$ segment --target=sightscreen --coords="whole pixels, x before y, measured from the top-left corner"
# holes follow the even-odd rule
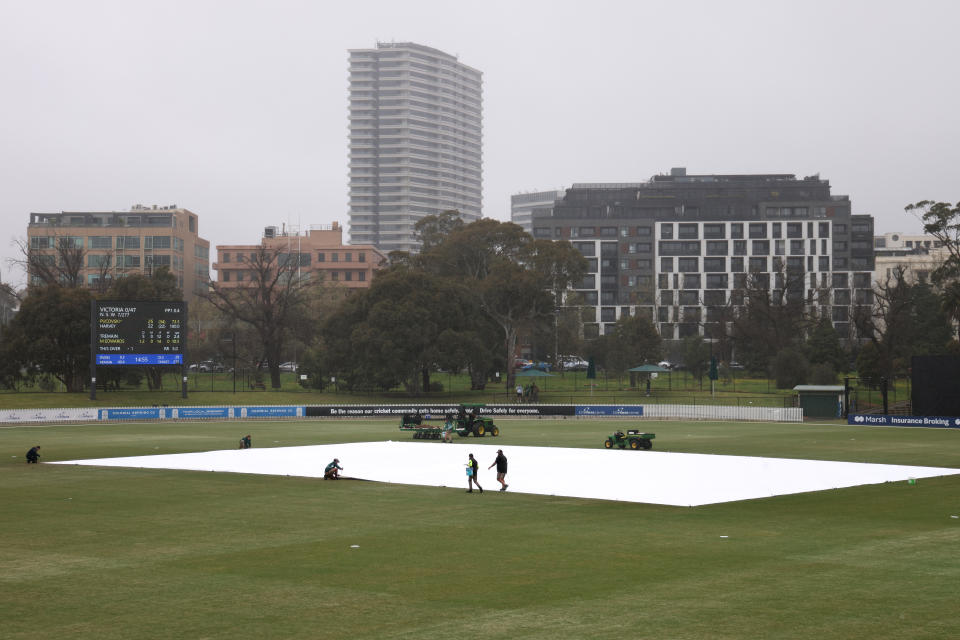
[[[911,358],[912,381],[912,411],[915,416],[960,416],[960,396],[957,392],[960,379],[960,357],[950,356],[915,356]]]
[[[94,351],[96,365],[119,365],[136,366],[159,365],[182,365],[185,341],[186,319],[186,302],[136,301],[96,301],[92,320],[94,332]]]

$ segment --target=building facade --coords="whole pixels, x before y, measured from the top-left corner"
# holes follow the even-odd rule
[[[482,167],[482,74],[447,53],[413,43],[378,43],[376,49],[358,49],[349,51],[350,93],[349,126],[349,199],[351,243],[376,246],[385,253],[393,250],[416,251],[419,246],[414,236],[414,226],[419,219],[448,210],[457,210],[467,224],[481,217]]]
[[[266,227],[259,245],[216,245],[217,260],[213,265],[219,285],[226,287],[241,287],[251,281],[250,263],[253,256],[262,245],[277,253],[277,259],[285,263],[292,258],[299,267],[299,277],[337,284],[348,289],[369,288],[374,271],[386,264],[386,254],[371,245],[344,245],[342,236],[343,228],[335,221],[330,225],[312,225],[303,235],[297,230],[288,230],[275,227]]]
[[[556,201],[564,196],[564,190],[541,191],[517,194],[511,196],[511,222],[520,226],[528,233],[533,233],[532,222],[534,211],[550,211]]]
[[[759,286],[789,296],[801,296],[807,305],[830,317],[842,336],[849,335],[850,316],[854,305],[873,305],[873,217],[852,214],[849,197],[831,195],[829,182],[816,176],[799,179],[789,174],[735,175],[688,175],[682,167],[643,183],[613,184],[574,184],[550,211],[534,211],[533,237],[569,240],[590,262],[590,272],[576,290],[587,314],[586,336],[606,333],[620,317],[629,314],[648,314],[664,339],[680,339],[692,335],[707,335],[706,327],[729,317],[729,311],[742,307],[747,288]]]
[[[170,268],[188,303],[207,290],[209,281],[209,242],[199,236],[199,223],[197,214],[175,205],[165,206],[134,205],[128,212],[83,212],[31,213],[28,234],[30,261],[39,260],[58,261],[58,246],[63,243],[82,251],[81,277],[84,284],[92,287],[105,285],[104,280],[136,273],[150,274],[154,269],[164,266]],[[28,283],[39,284],[39,275],[28,272]]]
[[[874,241],[875,264],[874,281],[882,284],[893,280],[901,270],[908,283],[929,282],[932,272],[944,263],[949,256],[949,252],[938,239],[932,236],[904,234],[900,232],[891,232],[875,236]]]

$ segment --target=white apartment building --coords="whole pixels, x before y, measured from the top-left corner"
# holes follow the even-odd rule
[[[414,236],[414,226],[421,217],[457,209],[467,224],[482,217],[482,73],[458,61],[457,57],[423,45],[408,43],[378,43],[376,49],[357,49],[349,51],[350,93],[349,126],[349,198],[351,243],[374,245],[385,253],[393,250],[416,251],[419,246]]]

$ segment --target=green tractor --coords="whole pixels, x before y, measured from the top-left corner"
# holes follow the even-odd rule
[[[455,431],[461,437],[467,437],[472,434],[476,437],[482,437],[488,434],[494,437],[498,436],[500,432],[498,427],[494,423],[493,418],[480,416],[480,408],[484,407],[484,404],[474,403],[470,404],[461,404],[459,411],[456,417],[456,426]]]
[[[618,430],[607,438],[604,442],[604,448],[609,449],[616,447],[622,449],[629,448],[633,450],[637,450],[641,449],[648,450],[652,448],[652,441],[656,435],[652,433],[645,433],[638,430],[628,430],[626,434]]]

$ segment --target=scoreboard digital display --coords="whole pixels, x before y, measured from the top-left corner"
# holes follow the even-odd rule
[[[96,365],[120,365],[135,366],[158,365],[182,365],[186,335],[186,304],[181,302],[135,301],[96,301],[94,313],[94,352]]]

